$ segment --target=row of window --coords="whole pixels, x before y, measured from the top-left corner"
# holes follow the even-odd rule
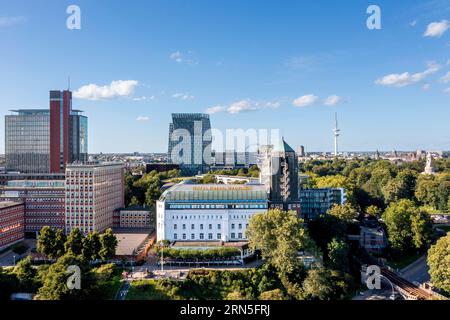
[[[205,240],[205,235],[204,233],[200,233],[198,238],[196,238],[196,236],[193,232],[190,236],[190,240]],[[246,239],[243,237],[243,233],[231,233],[231,239]],[[213,235],[213,233],[208,233],[207,236],[207,240],[214,240]],[[222,234],[221,233],[217,233],[216,236],[216,240],[221,240],[222,236]],[[181,236],[181,239],[184,240],[188,240],[187,238],[187,234],[183,233]],[[178,240],[178,234],[176,233],[175,232],[173,236],[174,240]]]
[[[199,224],[199,229],[202,230],[204,229],[204,224]],[[213,229],[213,225],[212,224],[208,224],[208,229],[211,230]],[[242,229],[243,228],[243,224],[239,223],[238,225],[238,229]],[[235,229],[236,226],[233,222],[231,225],[231,229]],[[173,227],[174,230],[177,230],[178,226],[177,224],[174,224]],[[191,230],[194,230],[195,228],[195,224],[191,224]],[[185,230],[186,230],[186,224],[182,224],[182,229]],[[221,224],[217,224],[217,229],[220,230],[221,228]],[[248,226],[248,224],[246,224],[246,229]]]

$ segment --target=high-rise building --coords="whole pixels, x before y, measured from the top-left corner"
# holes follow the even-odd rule
[[[87,117],[82,115],[82,111],[72,109],[72,93],[67,90],[64,91],[50,91],[50,109],[11,110],[14,114],[5,116],[5,140],[6,168],[10,171],[18,171],[24,173],[63,173],[66,163],[87,161],[88,152],[87,147]]]
[[[106,229],[113,227],[113,218],[115,210],[124,207],[124,179],[123,175],[124,165],[116,163],[87,163],[85,164],[71,164],[66,167],[65,198],[65,211],[66,209],[65,221],[66,233],[70,233],[73,228],[78,228],[85,234],[95,231],[102,232]]]
[[[298,188],[298,162],[296,152],[283,140],[276,146],[263,146],[261,150],[261,160],[260,165],[261,171],[260,178],[260,182],[265,185],[269,194],[270,204],[270,208],[278,208],[284,210],[292,210],[297,211],[300,215],[300,206]]]
[[[60,91],[51,90],[50,93],[50,172],[55,173],[64,172],[66,164],[74,162],[83,162],[87,161],[87,117],[82,115],[80,110],[72,110],[72,92],[68,90]]]
[[[192,113],[174,113],[172,116],[172,122],[169,126],[168,158],[168,162],[172,164],[179,164],[183,174],[195,174],[207,172],[212,163],[211,148],[212,139],[210,118],[208,114]]]
[[[5,147],[6,169],[10,171],[19,171],[25,173],[46,173],[50,172],[50,129],[49,131],[50,115],[49,110],[37,110],[32,109],[28,110],[10,110],[15,114],[5,115]]]
[[[18,180],[14,181],[8,181],[8,185],[0,187],[0,201],[6,201],[23,202],[25,207],[25,232],[28,236],[35,237],[44,226],[49,226],[55,229],[64,229],[65,225],[65,193],[64,180]]]

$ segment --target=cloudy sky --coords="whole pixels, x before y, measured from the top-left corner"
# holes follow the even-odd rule
[[[319,0],[314,1],[200,0],[179,1],[59,0],[33,1],[0,1],[0,112],[2,116],[17,108],[48,108],[48,90],[53,89],[66,89],[69,74],[74,95],[74,107],[84,110],[89,119],[89,152],[165,152],[167,148],[168,125],[172,112],[206,112],[211,114],[212,127],[219,129],[279,129],[287,141],[294,147],[305,144],[307,151],[331,151],[333,144],[334,111],[338,112],[341,131],[340,145],[343,150],[378,150],[450,149],[450,0],[409,1]],[[369,30],[366,25],[367,7],[375,3],[381,8],[381,30]],[[66,26],[67,6],[77,4],[81,10],[81,30],[69,30]],[[4,121],[0,121],[0,153],[4,150]]]

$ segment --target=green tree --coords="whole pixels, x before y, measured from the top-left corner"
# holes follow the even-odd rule
[[[55,231],[54,250],[56,257],[60,257],[65,254],[65,243],[67,240],[67,238],[63,229],[58,229]]]
[[[369,215],[371,217],[377,218],[381,216],[382,212],[380,208],[374,205],[372,205],[366,208],[366,210],[367,215]]]
[[[327,263],[329,267],[336,270],[347,271],[349,266],[349,261],[348,257],[349,253],[349,248],[348,244],[344,241],[340,239],[333,238],[331,242],[328,245],[328,263]]]
[[[259,297],[260,300],[272,300],[270,301],[279,300],[285,300],[285,298],[283,292],[279,289],[273,289],[275,290],[266,291],[261,293]]]
[[[43,282],[43,286],[38,291],[38,299],[43,300],[56,300],[75,299],[79,299],[81,294],[80,290],[70,289],[67,285],[67,281],[70,275],[67,271],[69,266],[72,265],[81,266],[82,264],[81,260],[70,252],[69,253],[59,258],[56,263],[55,263],[50,266]],[[81,281],[82,288],[85,285],[82,279]]]
[[[79,228],[74,228],[68,236],[64,246],[66,252],[69,252],[77,256],[81,254],[82,253],[83,245],[83,235],[80,230]]]
[[[43,254],[49,258],[52,259],[58,257],[57,252],[55,249],[55,243],[56,237],[55,230],[48,226],[45,226],[40,230],[39,235],[37,241],[36,248],[38,252]]]
[[[100,235],[100,240],[101,248],[99,252],[99,255],[102,260],[106,261],[111,259],[115,256],[116,250],[118,243],[117,239],[114,235],[112,231],[112,229],[108,228],[104,233]]]
[[[82,244],[83,244],[81,253],[84,260],[87,261],[92,261],[100,258],[99,253],[101,249],[100,237],[98,233],[99,232],[90,232],[86,237],[82,239]]]
[[[439,183],[434,175],[422,175],[418,178],[415,193],[415,195],[418,201],[427,206],[437,209],[439,200],[438,191],[439,187]]]
[[[428,252],[427,262],[429,267],[429,273],[431,277],[431,282],[437,287],[449,293],[450,293],[450,231],[446,236],[441,238],[437,241],[435,245],[432,245]]]
[[[18,263],[14,268],[14,272],[21,284],[21,287],[25,289],[29,289],[33,287],[34,283],[34,278],[36,274],[36,270],[32,267],[31,262],[31,255],[20,261]]]
[[[417,212],[412,215],[411,220],[412,242],[413,246],[417,249],[420,249],[429,246],[432,240],[433,230],[433,226],[432,221],[430,217],[427,213],[421,212]]]
[[[402,251],[414,248],[417,249],[421,249],[429,245],[433,233],[432,228],[432,224],[430,218],[426,213],[420,212],[416,205],[410,200],[403,199],[398,202],[391,204],[384,213],[383,218],[387,227],[389,242],[392,248]]]
[[[330,300],[333,296],[333,285],[330,271],[326,269],[321,268],[319,269],[312,269],[308,271],[308,274],[302,285],[304,298],[310,300]]]
[[[161,183],[159,177],[155,177],[151,179],[150,178],[147,190],[145,193],[145,203],[150,207],[154,205],[157,199],[159,199],[160,195],[161,195],[160,184]]]
[[[286,277],[298,267],[299,261],[297,257],[300,250],[313,250],[313,244],[306,232],[303,225],[303,221],[299,218],[295,212],[291,211],[287,212],[276,209],[263,214],[257,214],[251,217],[246,233],[250,246],[254,249],[260,249],[263,258],[268,260],[278,271],[282,277]]]
[[[356,209],[349,203],[346,203],[343,205],[334,204],[326,213],[337,218],[343,221],[350,222],[358,217],[358,213]]]

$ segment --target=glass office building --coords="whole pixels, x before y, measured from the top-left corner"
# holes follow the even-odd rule
[[[22,173],[64,173],[65,167],[67,163],[88,161],[88,146],[87,142],[88,136],[87,117],[82,115],[82,110],[72,110],[72,95],[70,91],[52,91],[50,93],[50,108],[41,110],[12,110],[13,114],[5,116],[5,139],[6,167],[8,171],[18,171]]]
[[[48,173],[50,169],[50,127],[49,129],[50,115],[49,110],[14,110],[15,115],[5,115],[5,143],[6,165],[7,170],[12,171],[19,171],[25,173]]]
[[[212,163],[211,148],[212,139],[210,118],[208,114],[192,113],[177,113],[172,115],[172,122],[169,127],[168,158],[169,163],[179,165],[182,172],[189,175],[207,172]]]

